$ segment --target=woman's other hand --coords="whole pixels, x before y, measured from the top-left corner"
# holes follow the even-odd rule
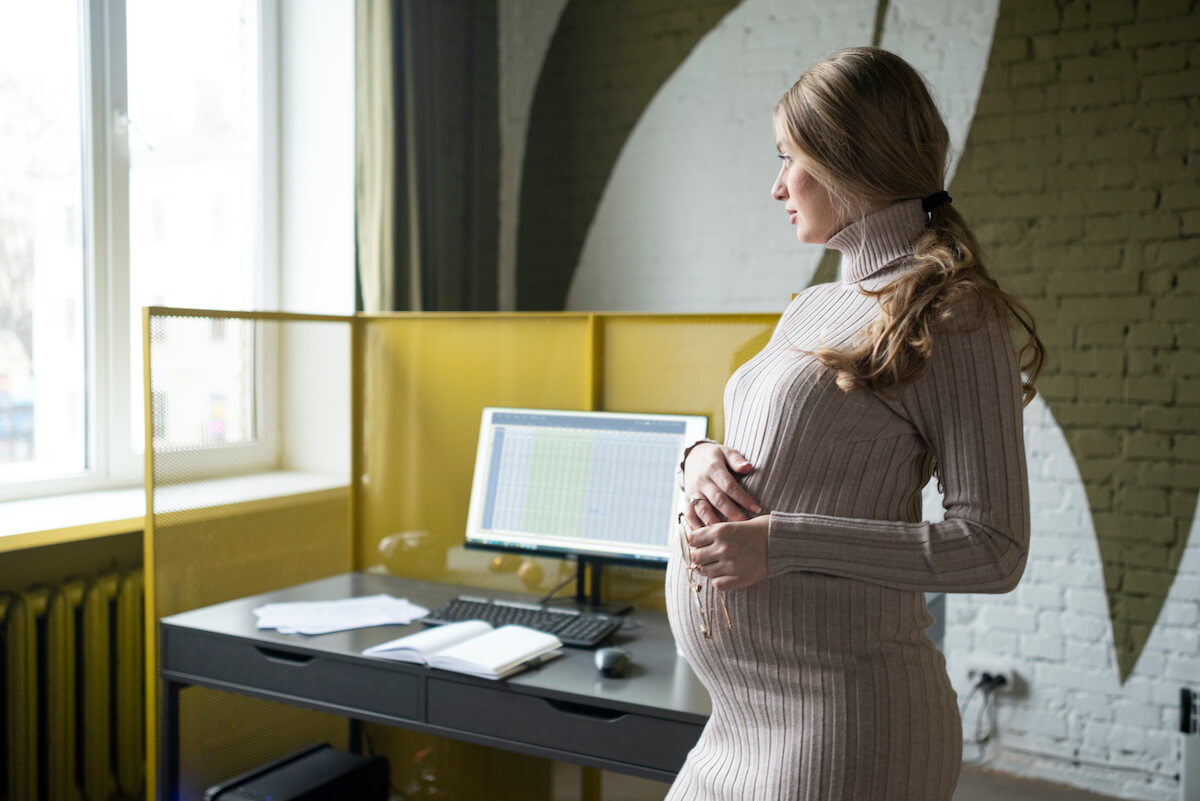
[[[710,579],[714,588],[719,591],[727,591],[749,586],[767,577],[767,545],[770,515],[762,515],[747,521],[725,522],[694,530],[688,535],[693,562],[698,566],[699,572]]]
[[[704,442],[694,446],[685,458],[683,483],[687,504],[684,513],[693,529],[724,521],[744,521],[762,511],[757,502],[739,482],[737,477],[751,473],[754,468],[744,456],[734,449],[715,443]]]

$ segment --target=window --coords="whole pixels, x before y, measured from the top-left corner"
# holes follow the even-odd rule
[[[43,0],[6,4],[0,12],[0,499],[138,483],[144,442],[141,308],[148,304],[238,309],[261,308],[273,303],[275,170],[275,8],[269,0],[109,0]],[[189,431],[172,446],[243,450],[236,462],[247,465],[245,448],[262,447],[250,410],[259,403],[262,348],[251,325],[215,326],[196,350],[199,358],[231,367],[157,387],[154,403],[164,409],[203,405],[212,421],[201,431]]]
[[[76,3],[51,2],[35,4],[8,4],[3,16],[20,14],[19,24],[0,24],[0,481],[5,483],[81,473],[87,466],[85,331],[82,316],[85,282],[82,219],[84,168],[80,135],[82,102],[80,45],[84,26]]]

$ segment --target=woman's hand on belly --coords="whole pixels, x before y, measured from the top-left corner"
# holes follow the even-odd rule
[[[767,543],[770,515],[762,515],[749,520],[724,522],[693,530],[689,535],[692,557],[700,572],[712,580],[713,588],[724,591],[747,587],[767,577]]]
[[[761,511],[757,502],[739,482],[735,475],[748,475],[755,468],[742,454],[732,448],[714,443],[699,443],[688,453],[684,466],[683,486],[688,504],[684,512],[691,527],[695,529],[723,521],[744,521]]]

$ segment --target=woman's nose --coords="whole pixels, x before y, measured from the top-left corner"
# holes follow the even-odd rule
[[[784,178],[784,167],[781,168],[771,188],[771,198],[781,201],[787,199],[787,193],[786,184]]]

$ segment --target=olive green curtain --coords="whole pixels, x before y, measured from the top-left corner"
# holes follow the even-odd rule
[[[497,308],[497,274],[499,151],[497,33],[496,0],[357,0],[357,184],[358,280],[363,310],[491,310]]]
[[[388,0],[356,0],[356,164],[355,169],[358,308],[372,313],[392,309],[394,301],[396,210],[394,197],[396,181],[396,127],[393,84],[392,3]]]

